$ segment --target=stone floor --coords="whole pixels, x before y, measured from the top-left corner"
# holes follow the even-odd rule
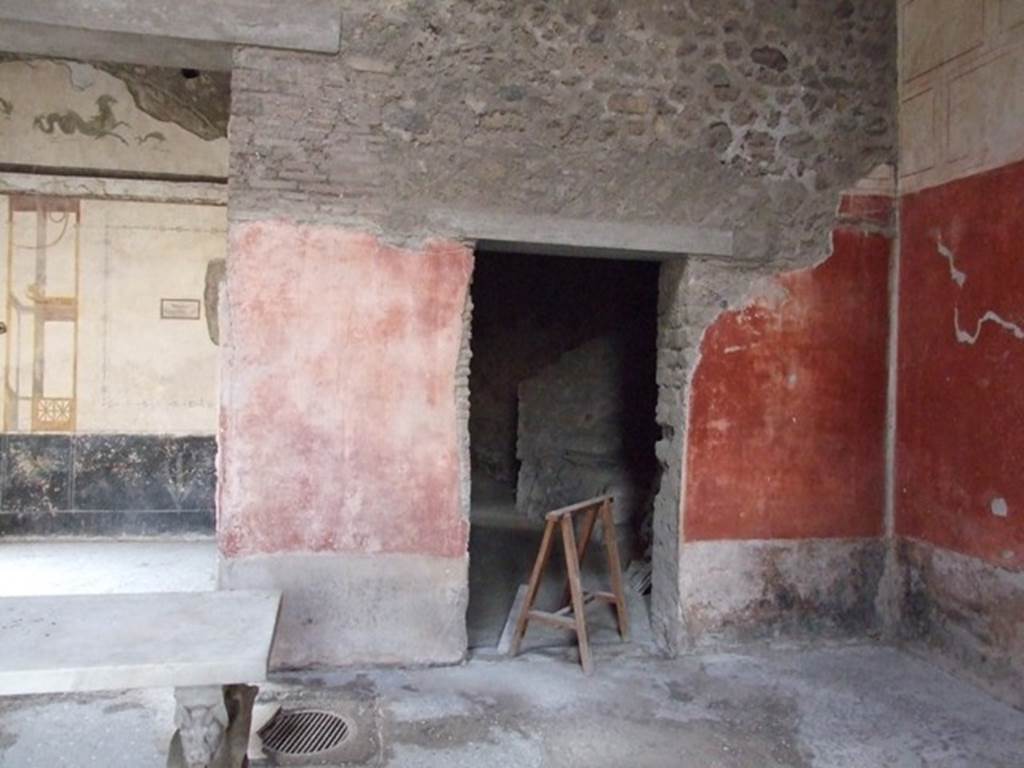
[[[511,661],[474,660],[460,667],[408,671],[380,670],[278,680],[261,694],[262,702],[317,700],[355,718],[361,743],[353,754],[364,764],[410,768],[475,766],[528,768],[534,766],[760,768],[812,766],[816,768],[1020,768],[1024,754],[1024,715],[917,659],[888,648],[868,645],[798,650],[765,650],[700,656],[671,661],[599,650],[597,672],[589,680],[559,654],[534,653]],[[90,695],[0,698],[0,765],[13,768],[159,768],[170,733],[171,692],[154,690]]]
[[[469,602],[467,613],[467,631],[470,648],[478,648],[496,645],[520,584],[527,581],[541,539],[542,529],[511,525],[505,526],[499,518],[485,523],[475,522],[470,530]]]
[[[34,541],[28,540],[0,541],[0,596],[190,591],[206,591],[216,588],[216,546],[212,539],[189,541],[154,540],[148,541]]]
[[[890,648],[871,644],[799,649],[764,648],[664,661],[639,646],[598,645],[595,676],[584,679],[567,649],[532,639],[523,655],[511,661],[481,651],[466,665],[439,669],[354,671],[320,676],[280,676],[262,690],[258,710],[264,717],[280,705],[327,705],[352,718],[357,729],[345,764],[403,766],[594,766],[699,766],[705,768],[835,767],[840,768],[1020,768],[1024,763],[1024,715],[923,661]],[[4,768],[62,767],[145,768],[162,766],[172,723],[172,693],[167,689],[80,695],[0,698],[0,765]],[[136,542],[0,543],[0,594],[209,589],[214,586],[216,554],[211,541],[199,542]],[[503,536],[479,527],[488,544],[474,547],[480,561],[504,548]],[[502,612],[491,605],[479,625],[489,633]],[[492,568],[487,578],[497,579],[519,559]]]

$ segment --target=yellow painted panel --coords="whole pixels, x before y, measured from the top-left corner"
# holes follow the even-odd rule
[[[0,221],[3,249],[0,298],[8,332],[0,338],[5,362],[5,389],[19,393],[7,427],[18,431],[68,429],[71,422],[60,423],[64,413],[73,415],[77,431],[176,434],[212,434],[216,428],[218,349],[210,339],[203,302],[207,267],[211,260],[224,258],[226,250],[226,212],[223,207],[116,201],[88,200],[79,202],[80,218],[77,229],[55,213],[39,214],[34,198],[22,198],[12,226],[8,226],[10,198],[0,194]],[[8,257],[12,261],[10,288],[15,299],[8,310]],[[0,408],[6,407],[7,397],[0,397]]]
[[[226,251],[226,211],[220,207],[108,201],[84,201],[82,205],[80,311],[79,319],[78,430],[85,432],[115,431],[182,434],[211,434],[216,428],[218,349],[210,339],[202,305],[207,265],[211,260],[223,258]],[[161,316],[161,300],[172,299],[198,305],[198,319],[166,319]]]
[[[984,2],[980,0],[911,0],[902,10],[902,32],[901,75],[904,82],[923,74],[981,45],[984,40]]]

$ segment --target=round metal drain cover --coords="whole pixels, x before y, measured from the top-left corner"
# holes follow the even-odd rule
[[[347,720],[329,711],[313,709],[281,710],[258,731],[265,753],[277,764],[289,764],[297,759],[326,758],[349,739],[353,729]]]

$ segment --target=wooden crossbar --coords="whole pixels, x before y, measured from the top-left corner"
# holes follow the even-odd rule
[[[614,605],[620,637],[628,641],[628,623],[620,559],[618,551],[612,510],[613,500],[612,496],[601,496],[552,511],[545,515],[546,522],[539,550],[531,574],[526,597],[517,620],[511,647],[511,655],[517,655],[530,621],[536,621],[576,633],[579,647],[580,661],[584,674],[590,675],[593,669],[586,624],[585,607],[594,601]],[[553,612],[540,611],[533,608],[546,565],[549,560],[556,531],[561,533],[567,569],[567,583],[563,600],[564,606]],[[610,575],[611,591],[584,592],[581,585],[580,567],[599,517],[604,529],[604,539]],[[578,543],[573,517],[578,514],[583,515]]]
[[[545,520],[558,519],[564,516],[588,511],[592,508],[597,508],[606,503],[613,503],[613,496],[599,496],[548,512],[545,516]]]
[[[531,610],[528,614],[529,621],[538,621],[560,629],[575,631],[576,624],[574,619],[570,619],[556,613],[545,612],[536,610]]]

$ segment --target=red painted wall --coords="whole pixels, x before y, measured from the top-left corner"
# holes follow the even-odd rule
[[[742,310],[723,313],[707,331],[701,344],[701,358],[693,379],[688,436],[686,503],[683,536],[686,540],[739,539],[783,539],[878,536],[882,533],[884,502],[884,441],[887,369],[889,236],[842,225],[833,232],[833,254],[817,267],[780,275],[766,294]],[[880,205],[878,197],[844,202],[839,214],[883,224],[888,219],[892,204]]]
[[[468,526],[459,509],[459,464],[454,379],[462,331],[462,317],[473,261],[472,252],[460,244],[437,242],[415,252],[387,246],[370,235],[337,229],[303,227],[283,222],[236,224],[232,229],[227,285],[227,346],[223,355],[218,530],[221,552],[228,556],[289,551],[409,552],[458,557],[466,553]]]
[[[903,197],[901,208],[901,275],[899,335],[896,532],[1017,570],[1024,570],[1024,162]]]

